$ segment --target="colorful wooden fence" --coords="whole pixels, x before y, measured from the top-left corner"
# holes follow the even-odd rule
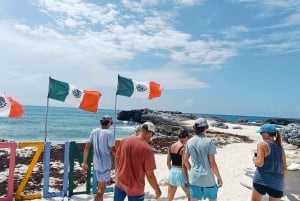
[[[76,142],[65,142],[64,155],[64,163],[63,186],[63,190],[58,192],[49,192],[50,172],[51,146],[51,142],[21,142],[17,143],[13,142],[0,142],[0,149],[10,149],[9,160],[9,170],[7,188],[7,193],[6,197],[1,197],[0,201],[12,201],[14,197],[15,197],[15,200],[25,200],[38,199],[42,197],[46,198],[55,197],[63,197],[67,196],[70,197],[75,194],[91,194],[91,188],[93,189],[93,193],[97,193],[97,185],[95,173],[89,168],[87,172],[86,179],[86,186],[85,191],[78,192],[74,192],[74,171],[75,159],[81,164],[83,160],[83,153],[79,149]],[[15,193],[15,196],[13,192],[15,164],[16,158],[16,151],[17,147],[20,148],[29,147],[33,147],[37,148],[35,153],[30,164],[29,165],[24,177],[21,181]],[[26,195],[22,194],[24,189],[39,158],[44,150],[43,170],[44,178],[43,195],[39,194],[32,194]],[[88,164],[91,168],[92,161],[92,150],[91,148],[88,157]],[[106,190],[106,192],[110,192],[114,189],[110,185]],[[116,145],[117,147],[121,141],[116,141]],[[93,175],[93,184],[91,184],[91,179]]]
[[[0,143],[0,148],[8,148],[10,149],[9,162],[9,170],[8,179],[7,196],[5,197],[0,198],[0,201],[9,201],[13,200],[13,188],[14,174],[15,160],[16,152],[16,148],[17,144],[13,142],[9,143]]]

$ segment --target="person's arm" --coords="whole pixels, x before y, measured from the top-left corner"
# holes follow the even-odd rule
[[[209,154],[209,160],[210,166],[213,172],[217,178],[217,183],[219,187],[221,187],[223,183],[221,176],[219,172],[218,166],[215,160],[215,154]]]
[[[117,181],[117,176],[118,172],[117,172],[119,164],[120,153],[121,151],[122,143],[120,143],[116,151],[114,159],[115,161],[115,177]]]
[[[185,153],[183,156],[183,164],[187,170],[188,172],[191,168],[191,166],[189,161],[190,155],[191,154]]]
[[[264,159],[266,155],[267,157],[269,150],[267,143],[263,142],[261,142],[257,144],[257,157],[253,157],[253,162],[256,167],[262,167],[264,164]]]
[[[283,169],[283,175],[286,176],[287,176],[288,171],[287,168],[286,157],[284,149],[282,152]]]
[[[152,188],[154,189],[155,193],[155,199],[158,199],[161,195],[162,193],[158,184],[157,181],[156,177],[153,170],[151,171],[146,171],[146,176],[149,183]]]
[[[185,149],[184,147],[181,151],[182,157],[183,158],[182,161],[182,167],[185,180],[187,185],[189,184],[188,173],[187,166],[186,168],[184,159],[185,153]]]
[[[170,153],[171,149],[170,151],[171,147],[171,145],[167,154],[167,165],[168,169],[171,169],[171,157]]]
[[[88,143],[86,143],[84,150],[83,157],[83,161],[81,165],[81,166],[85,172],[86,170],[87,172],[88,167],[87,160],[89,152],[89,150],[92,145],[89,141]]]
[[[116,151],[115,146],[111,147],[110,146],[110,151],[113,156],[115,157]]]

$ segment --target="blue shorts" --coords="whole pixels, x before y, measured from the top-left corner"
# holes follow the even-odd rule
[[[96,172],[96,177],[98,182],[107,182],[111,180],[111,170],[109,169],[102,172],[98,171],[96,171],[94,173]]]
[[[283,191],[281,191],[271,188],[267,186],[255,183],[253,183],[253,186],[256,191],[261,194],[264,195],[265,195],[267,192],[269,196],[276,198],[281,198],[283,195]]]
[[[191,198],[199,200],[206,199],[216,200],[217,199],[217,195],[218,189],[217,185],[210,187],[202,187],[191,185],[190,186],[190,194]]]
[[[185,179],[184,177],[183,170],[182,168],[172,167],[169,172],[169,176],[168,180],[170,185],[179,187],[183,187],[185,183]]]
[[[116,186],[115,185],[114,194],[114,201],[124,201],[126,196],[126,194],[125,192]],[[139,195],[137,196],[127,196],[128,197],[128,201],[143,201],[144,199],[144,195]]]

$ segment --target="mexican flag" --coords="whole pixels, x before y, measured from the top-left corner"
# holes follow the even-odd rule
[[[100,98],[102,94],[99,91],[82,90],[69,83],[64,82],[53,79],[50,76],[49,81],[49,85],[48,98],[54,99],[60,101],[61,101],[79,108],[83,110],[86,110],[92,112],[97,112],[98,108],[98,103]]]
[[[23,113],[24,115],[24,110],[22,105],[11,97],[7,96],[2,92],[0,92],[0,117],[18,118],[22,117]]]
[[[118,75],[118,85],[116,95],[118,95],[130,97],[135,97],[152,99],[155,98],[160,97],[162,92],[162,87],[161,89],[160,84],[153,81],[138,82],[132,79],[124,77]]]

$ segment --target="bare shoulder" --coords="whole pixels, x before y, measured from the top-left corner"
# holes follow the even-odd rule
[[[258,149],[259,148],[263,148],[268,147],[268,144],[264,141],[260,142],[257,144]]]

